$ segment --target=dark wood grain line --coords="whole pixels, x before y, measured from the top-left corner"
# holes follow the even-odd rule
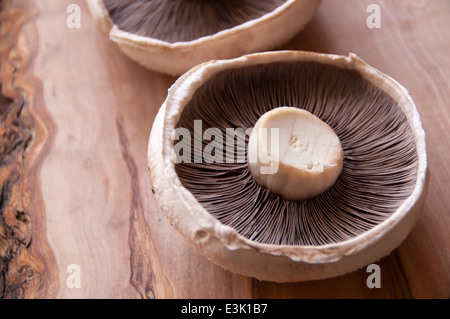
[[[121,119],[116,119],[116,124],[123,158],[128,170],[131,181],[130,223],[129,238],[131,275],[130,282],[140,295],[143,298],[153,299],[158,298],[172,298],[173,294],[171,286],[161,266],[151,238],[150,232],[144,217],[144,212],[139,183],[139,176],[137,166],[128,148],[129,143]]]
[[[405,298],[410,299],[414,297],[413,294],[405,268],[400,254],[399,249],[397,249],[393,251],[392,256],[396,263],[398,268],[398,272],[400,276],[397,277],[397,281],[396,282],[404,288],[402,291],[402,295],[397,297],[401,298]],[[394,286],[394,290],[395,292],[395,288]]]

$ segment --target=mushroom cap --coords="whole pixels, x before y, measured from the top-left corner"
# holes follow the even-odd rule
[[[271,13],[266,14],[261,17],[222,31],[190,41],[172,43],[136,34],[122,30],[112,20],[109,13],[102,0],[85,0],[90,13],[99,30],[108,35],[113,42],[117,44],[121,51],[135,61],[149,69],[172,75],[180,75],[197,65],[204,62],[216,59],[226,59],[235,58],[245,54],[268,50],[282,44],[291,38],[303,28],[312,18],[322,0],[288,0]]]
[[[338,276],[356,270],[385,256],[397,247],[407,236],[416,222],[424,204],[428,187],[429,179],[425,139],[425,135],[418,112],[407,90],[393,79],[370,66],[352,53],[348,57],[296,51],[279,51],[253,54],[230,60],[211,61],[195,67],[178,79],[170,89],[167,98],[156,116],[150,136],[148,150],[148,161],[151,184],[161,211],[178,231],[211,261],[232,272],[263,280],[279,282],[295,282],[322,279]],[[393,99],[404,114],[413,134],[417,155],[417,168],[415,182],[412,192],[399,206],[393,214],[377,225],[355,237],[340,242],[321,245],[280,245],[257,242],[242,235],[233,228],[222,223],[208,212],[188,189],[184,187],[176,171],[171,155],[174,144],[172,137],[184,108],[203,83],[223,70],[286,61],[300,61],[320,63],[356,71],[366,80],[387,94]]]

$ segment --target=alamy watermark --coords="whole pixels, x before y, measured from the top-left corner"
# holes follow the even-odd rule
[[[381,269],[379,265],[375,264],[371,264],[367,266],[366,271],[367,273],[371,273],[368,277],[366,281],[366,283],[367,287],[371,289],[376,288],[381,288]]]
[[[66,11],[68,13],[70,13],[66,19],[66,24],[67,28],[72,29],[77,29],[81,28],[81,9],[79,5],[75,4],[71,4],[67,6]]]
[[[367,6],[366,12],[371,14],[367,17],[366,24],[369,29],[374,29],[374,28],[378,29],[381,28],[381,9],[379,5],[377,4],[371,4]]]
[[[173,162],[177,164],[184,163],[206,163],[210,164],[214,163],[218,164],[245,163],[248,161],[252,164],[258,161],[261,165],[261,174],[273,174],[278,171],[279,161],[279,128],[259,128],[256,135],[257,157],[247,157],[246,139],[250,137],[254,128],[227,128],[223,130],[213,127],[203,130],[203,124],[202,120],[194,120],[193,134],[188,128],[176,128],[171,137],[174,142],[171,157]]]
[[[71,264],[67,266],[66,271],[68,274],[66,281],[66,283],[67,287],[71,289],[76,288],[81,288],[81,269],[79,265],[75,264]]]

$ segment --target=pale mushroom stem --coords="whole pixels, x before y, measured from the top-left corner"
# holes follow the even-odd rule
[[[338,137],[330,126],[309,112],[295,107],[279,107],[263,114],[257,122],[251,134],[248,146],[248,165],[253,178],[262,186],[288,200],[304,200],[323,193],[333,185],[341,173],[343,164],[343,151]]]

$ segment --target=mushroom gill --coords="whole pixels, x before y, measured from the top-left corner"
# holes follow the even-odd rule
[[[296,107],[310,112],[329,125],[341,141],[344,156],[342,172],[332,187],[320,195],[304,200],[286,200],[270,192],[254,180],[245,161],[237,161],[233,163],[204,161],[196,164],[194,160],[176,164],[175,170],[183,186],[192,193],[200,204],[221,223],[233,228],[244,237],[263,244],[282,245],[318,246],[342,242],[360,235],[386,220],[413,192],[416,182],[418,159],[414,135],[406,117],[393,98],[365,79],[356,71],[316,62],[293,61],[287,62],[273,62],[223,70],[206,81],[194,94],[182,112],[177,127],[188,129],[194,137],[191,141],[192,149],[200,141],[195,141],[194,120],[202,120],[202,133],[208,128],[219,128],[225,137],[227,128],[252,128],[260,116],[273,109],[282,106]],[[235,143],[245,143],[245,150],[249,138],[248,134],[235,139]],[[202,139],[201,144],[204,149],[211,141]],[[239,157],[236,146],[234,157]]]
[[[170,43],[188,41],[211,35],[261,17],[273,11],[286,2],[286,0],[229,0],[223,1],[207,0],[103,0],[112,20],[123,30],[140,35],[165,41]]]

